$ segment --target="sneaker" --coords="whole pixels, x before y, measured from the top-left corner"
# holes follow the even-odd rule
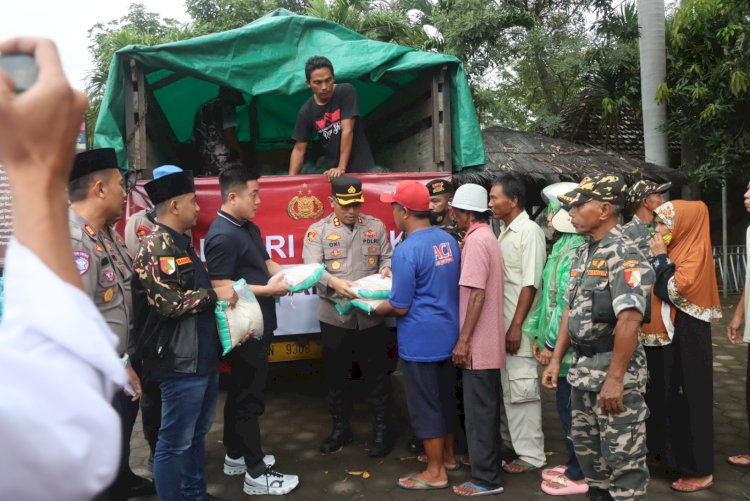
[[[229,476],[240,475],[246,473],[246,465],[243,457],[235,459],[225,454],[224,465],[224,474]],[[264,456],[263,461],[267,468],[275,465],[275,456],[268,454]]]
[[[284,495],[289,493],[296,488],[299,483],[299,478],[295,475],[288,475],[277,472],[268,467],[264,473],[257,477],[251,477],[249,473],[245,473],[243,492],[249,495]]]

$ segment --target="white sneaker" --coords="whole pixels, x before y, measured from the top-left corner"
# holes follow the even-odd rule
[[[297,487],[299,483],[299,478],[295,475],[288,475],[277,472],[268,467],[264,473],[257,477],[251,477],[249,473],[245,473],[243,492],[249,495],[284,495],[289,493]]]
[[[225,454],[224,465],[224,474],[229,476],[240,475],[246,473],[246,465],[243,457],[234,459]],[[275,456],[268,454],[264,456],[263,461],[267,468],[275,465]]]

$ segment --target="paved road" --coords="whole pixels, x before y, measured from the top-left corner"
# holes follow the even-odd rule
[[[371,459],[366,454],[366,442],[369,435],[370,425],[364,400],[356,406],[352,422],[355,434],[355,443],[335,455],[323,456],[318,451],[318,445],[329,429],[322,379],[315,368],[292,363],[274,366],[274,380],[269,389],[268,406],[262,422],[265,449],[276,456],[278,470],[298,474],[301,479],[300,485],[287,499],[294,500],[340,499],[345,500],[457,500],[450,490],[423,492],[408,492],[397,488],[394,483],[398,477],[421,468],[414,457],[406,452],[405,445],[409,432],[400,374],[394,374],[397,401],[396,418],[399,436],[393,452],[384,459]],[[744,398],[746,346],[731,346],[725,335],[725,326],[733,310],[734,296],[725,305],[725,320],[713,328],[715,408],[715,488],[699,493],[675,495],[668,486],[672,478],[664,472],[653,471],[649,487],[649,498],[653,500],[688,499],[692,501],[711,499],[750,499],[750,468],[744,469],[727,464],[726,456],[750,450]],[[216,423],[207,438],[207,476],[210,493],[232,500],[249,499],[242,492],[242,476],[226,477],[221,472],[224,451],[221,442],[223,422],[221,412],[224,396],[222,392]],[[551,466],[564,461],[564,442],[552,394],[543,389],[543,409],[546,446]],[[539,489],[539,476],[535,472],[521,475],[504,475],[505,491],[501,498],[519,500],[551,499]],[[138,474],[145,474],[148,452],[138,423],[132,442],[131,465]],[[465,468],[449,475],[454,485],[470,478],[469,470]],[[369,472],[369,479],[348,472]],[[584,500],[585,496],[573,496],[567,499]]]

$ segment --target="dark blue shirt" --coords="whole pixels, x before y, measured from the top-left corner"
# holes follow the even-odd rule
[[[204,245],[204,251],[209,273],[211,280],[238,280],[244,278],[249,285],[267,285],[270,276],[266,263],[270,258],[263,241],[259,227],[251,221],[241,221],[219,209],[218,216],[211,225],[206,237]],[[265,334],[272,333],[277,327],[275,303],[273,297],[257,297],[263,316]]]
[[[392,286],[389,301],[393,307],[409,309],[407,315],[397,318],[399,355],[402,359],[417,362],[430,362],[446,360],[450,357],[459,334],[459,302],[460,250],[454,237],[435,226],[411,233],[394,251],[392,262]]]

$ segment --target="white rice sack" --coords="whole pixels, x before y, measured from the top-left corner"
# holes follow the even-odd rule
[[[243,339],[250,333],[254,339],[262,339],[264,330],[264,323],[261,309],[252,291],[247,285],[244,278],[234,283],[234,288],[238,295],[238,300],[234,307],[230,307],[227,301],[217,301],[215,312],[220,339],[224,356],[230,351]]]
[[[280,272],[269,279],[268,283],[274,281],[279,274],[282,274],[286,283],[290,286],[290,293],[306,290],[316,284],[325,270],[325,265],[320,263],[315,264],[305,264],[286,267]]]
[[[390,277],[382,278],[380,274],[373,274],[354,281],[352,288],[361,299],[388,299],[392,285],[392,280]]]
[[[358,308],[363,311],[369,314],[373,313],[377,308],[381,304],[387,300],[385,299],[361,299],[355,299],[350,302],[351,306]]]

